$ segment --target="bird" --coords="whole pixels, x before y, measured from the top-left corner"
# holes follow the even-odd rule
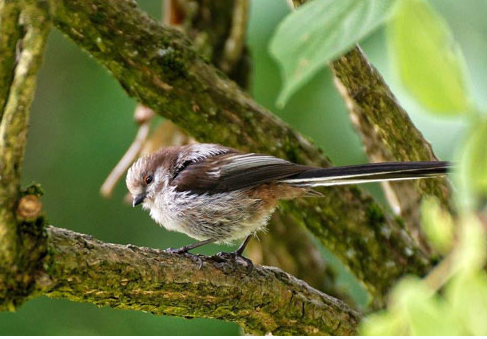
[[[133,207],[142,204],[143,209],[149,210],[150,216],[159,224],[169,230],[181,232],[199,241],[176,249],[170,248],[165,251],[181,254],[210,243],[230,244],[239,239],[245,239],[236,251],[222,254],[244,259],[243,252],[248,242],[255,233],[265,229],[267,222],[277,206],[279,200],[288,200],[300,197],[319,197],[323,195],[312,188],[340,185],[387,181],[420,179],[446,175],[452,165],[448,162],[443,161],[385,162],[325,168],[301,165],[270,155],[255,153],[245,153],[232,148],[214,144],[201,143],[163,148],[134,162],[127,172],[126,185],[133,198]]]

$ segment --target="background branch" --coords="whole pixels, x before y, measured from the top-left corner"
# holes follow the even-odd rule
[[[334,74],[336,86],[347,105],[353,125],[360,134],[367,154],[372,162],[391,161],[415,161],[438,160],[431,147],[410,119],[407,113],[399,104],[380,74],[368,61],[358,46],[349,52],[330,64]],[[439,200],[443,207],[449,209],[450,190],[446,177],[424,180],[382,183],[387,198],[394,211],[402,217],[409,232],[422,246],[424,250],[430,250],[420,228],[419,214],[421,199],[425,196],[434,196]]]
[[[299,163],[329,166],[330,162],[317,148],[269,112],[254,102],[231,81],[197,55],[189,42],[179,31],[159,25],[137,9],[132,2],[125,0],[65,0],[56,2],[55,25],[110,70],[128,93],[158,113],[170,119],[200,141],[221,143],[248,151],[272,154]],[[383,305],[383,298],[396,279],[406,273],[425,274],[430,266],[429,258],[422,252],[397,221],[387,216],[371,197],[355,187],[337,187],[324,190],[325,198],[302,200],[284,205],[286,213],[292,213],[298,222],[305,224],[320,241],[343,261],[372,294],[377,305]]]
[[[276,268],[258,266],[249,274],[246,267],[232,262],[220,262],[208,257],[201,257],[201,263],[189,256],[168,254],[159,250],[103,243],[89,236],[48,226],[48,255],[44,262],[44,272],[37,272],[38,294],[44,293],[51,297],[91,303],[118,308],[144,311],[159,315],[214,318],[237,322],[249,334],[322,334],[345,335],[355,333],[360,316],[345,304],[310,287],[305,283]]]

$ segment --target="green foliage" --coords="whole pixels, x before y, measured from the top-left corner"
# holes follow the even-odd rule
[[[321,69],[330,61],[342,54],[384,22],[395,0],[321,0],[319,1],[311,1],[301,6],[297,10],[286,17],[279,26],[270,44],[270,51],[281,67],[284,85],[278,98],[278,105],[283,106],[294,92],[304,85]]]
[[[482,270],[486,260],[486,242],[485,225],[473,214],[468,214],[461,219],[459,226],[459,242],[452,254],[455,260],[452,269],[458,272],[460,278],[468,277],[476,274],[477,271]]]
[[[439,264],[427,278],[423,279],[412,277],[403,278],[394,288],[390,296],[388,310],[379,312],[368,317],[362,322],[360,332],[365,335],[487,335],[487,326],[485,320],[487,316],[487,276],[482,267],[485,262],[485,244],[487,239],[482,225],[475,216],[471,215],[464,218],[459,227],[461,232],[458,246],[449,255],[444,262]]]
[[[453,280],[450,284],[446,294],[456,318],[465,326],[464,333],[468,333],[474,335],[485,335],[487,332],[487,322],[484,320],[487,319],[487,274],[483,271],[477,271],[476,274],[460,276]]]
[[[449,213],[441,209],[441,208],[437,200],[432,198],[427,198],[422,204],[421,211],[422,227],[424,232],[427,237],[429,242],[435,249],[441,253],[446,253],[451,247],[453,239],[453,221]]]
[[[458,177],[459,185],[461,189],[460,203],[464,206],[470,207],[474,207],[477,202],[480,202],[487,197],[487,120],[483,117],[477,117],[472,124],[464,145],[460,152],[460,172]]]
[[[398,71],[399,76],[405,86],[418,101],[431,111],[444,114],[465,113],[472,109],[469,100],[470,94],[468,90],[463,56],[451,33],[450,29],[438,13],[424,0],[404,0],[399,2],[392,20],[388,24],[390,50]]]
[[[361,323],[361,333],[367,335],[487,335],[487,276],[485,269],[487,256],[486,247],[487,243],[485,219],[487,211],[484,206],[487,193],[487,122],[470,101],[466,83],[467,78],[462,55],[443,19],[424,0],[405,0],[399,5],[389,28],[389,41],[401,79],[416,99],[432,112],[447,114],[464,113],[463,118],[469,126],[463,143],[458,146],[459,173],[454,176],[458,188],[455,192],[458,214],[455,218],[446,211],[442,210],[435,200],[427,199],[423,202],[421,212],[423,230],[433,248],[444,255],[444,259],[424,278],[412,277],[403,278],[391,291],[387,310],[369,316]]]

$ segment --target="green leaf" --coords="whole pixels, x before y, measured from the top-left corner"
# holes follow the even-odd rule
[[[422,203],[421,208],[421,224],[425,234],[430,244],[441,253],[446,253],[451,247],[453,239],[453,222],[450,214],[442,209],[437,200],[431,197],[427,197]]]
[[[359,332],[363,335],[457,335],[462,333],[459,320],[455,318],[455,314],[448,304],[433,291],[421,280],[415,277],[405,277],[396,285],[391,293],[388,310],[379,312],[368,316],[361,324]]]
[[[283,74],[284,86],[278,98],[278,105],[282,107],[293,93],[302,86],[323,67],[330,61],[347,51],[357,42],[383,23],[395,0],[313,0],[303,5],[286,17],[279,26],[270,44],[270,52],[280,65]]]
[[[391,294],[391,305],[389,309],[398,314],[401,314],[404,320],[409,327],[408,331],[410,335],[456,335],[461,334],[457,319],[455,319],[453,311],[448,306],[425,282],[418,278],[412,277],[405,277],[394,288]]]
[[[402,0],[397,7],[393,18],[388,25],[388,37],[392,57],[397,68],[399,76],[405,86],[415,98],[431,111],[446,114],[453,114],[472,110],[469,91],[467,90],[466,69],[462,53],[453,38],[450,30],[443,18],[424,0]]]
[[[458,274],[466,276],[483,268],[487,258],[486,247],[487,241],[485,227],[475,214],[467,214],[462,216],[460,231],[458,244],[455,249],[454,256],[454,268],[459,272]]]
[[[481,201],[487,197],[487,119],[478,119],[472,123],[466,141],[463,146],[460,153],[460,166],[458,175],[455,177],[458,182],[460,201],[464,208],[476,208]]]
[[[459,320],[455,316],[453,310],[440,298],[436,295],[430,296],[429,297],[416,290],[409,294],[410,298],[406,300],[405,310],[410,323],[411,335],[416,336],[429,336],[446,335],[444,336],[458,335],[462,334],[462,329],[459,325]]]
[[[368,316],[361,322],[359,330],[360,335],[367,336],[387,336],[385,335],[393,336],[406,335],[410,334],[407,324],[404,318],[399,314],[386,311],[381,311]]]
[[[460,319],[468,335],[487,335],[487,276],[485,271],[479,270],[473,275],[466,276],[462,275],[453,279],[448,285],[446,291],[446,296],[450,304],[456,315],[456,318]]]

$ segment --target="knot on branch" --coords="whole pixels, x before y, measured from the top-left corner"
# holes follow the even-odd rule
[[[33,221],[39,217],[41,213],[42,209],[42,204],[38,197],[34,195],[24,195],[20,200],[17,209],[17,217],[21,220],[29,221]]]

